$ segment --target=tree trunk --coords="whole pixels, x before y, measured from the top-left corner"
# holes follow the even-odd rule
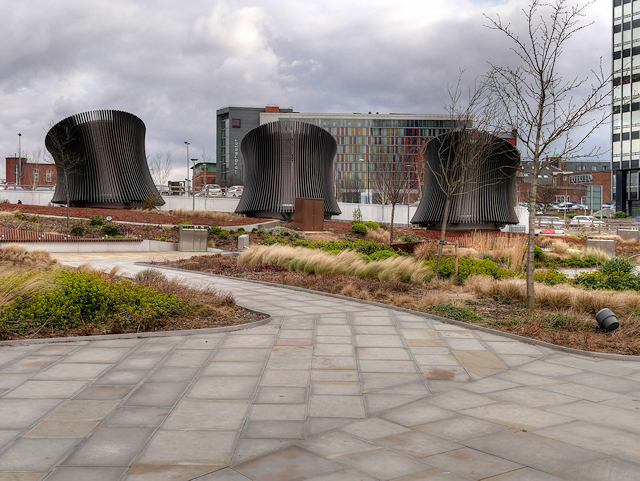
[[[448,222],[449,213],[451,202],[451,197],[449,194],[446,198],[442,224],[441,229],[440,244],[438,249],[438,253],[435,276],[439,278],[439,273],[442,257],[442,246],[445,241],[447,224]]]
[[[391,221],[390,224],[390,245],[394,243],[394,221],[395,207],[395,203],[392,203]]]
[[[527,253],[526,276],[526,307],[532,310],[535,306],[534,275],[535,242],[535,220],[536,206],[537,188],[539,168],[539,163],[534,160],[534,171],[531,186],[529,201],[529,227]]]

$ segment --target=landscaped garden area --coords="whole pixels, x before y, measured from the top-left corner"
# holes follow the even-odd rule
[[[435,275],[438,232],[399,228],[391,247],[389,229],[372,222],[343,223],[325,222],[325,232],[305,236],[291,229],[289,224],[262,232],[250,225],[262,221],[217,213],[126,211],[112,211],[114,219],[132,223],[108,223],[105,218],[110,211],[79,210],[71,215],[92,214],[86,220],[73,220],[68,230],[64,220],[9,210],[0,215],[0,225],[40,232],[67,232],[81,226],[84,238],[96,238],[110,235],[177,242],[178,224],[209,224],[209,246],[236,251],[238,235],[249,234],[252,248],[237,258],[216,255],[202,256],[166,263],[175,267],[302,287],[416,310],[580,349],[640,355],[640,277],[634,272],[635,261],[627,259],[640,253],[640,244],[618,242],[617,257],[611,259],[598,251],[585,249],[585,237],[537,237],[535,250],[536,310],[524,308],[525,286],[526,235],[489,232],[449,232],[446,239],[459,241],[458,272],[453,257],[443,257],[439,275]],[[69,335],[203,327],[253,320],[253,314],[205,315],[193,303],[203,302],[194,291],[175,285],[156,274],[132,280],[89,272],[70,274],[59,266],[33,269],[30,257],[41,259],[47,254],[23,253],[19,273],[13,273],[15,260],[0,259],[0,264],[10,262],[1,282],[4,299],[0,328],[1,338]],[[75,319],[43,308],[63,301],[50,292],[51,286],[71,292],[73,285],[89,289],[107,289],[95,299],[125,298],[124,306],[97,307],[80,296],[68,305],[82,305]],[[617,313],[621,328],[611,333],[596,332],[595,313],[606,307]],[[105,233],[105,225],[118,227],[118,234]],[[222,310],[233,307],[222,299]],[[19,278],[20,290],[10,287]],[[21,205],[22,210],[42,208]],[[226,229],[241,226],[238,233]],[[33,316],[33,324],[24,323]],[[185,301],[189,307],[180,311]],[[566,272],[573,269],[572,279]]]
[[[524,305],[525,285],[526,235],[483,233],[457,235],[459,250],[458,273],[452,256],[443,259],[439,274],[435,276],[437,245],[433,242],[418,243],[412,255],[388,245],[390,231],[373,223],[349,225],[351,232],[340,235],[322,234],[322,240],[306,239],[298,232],[280,227],[252,234],[254,246],[237,259],[220,256],[203,256],[166,263],[172,266],[231,276],[296,286],[389,304],[488,327],[579,349],[640,355],[640,277],[633,272],[636,263],[621,257],[610,258],[599,251],[586,249],[582,238],[539,238],[536,248],[536,310],[527,310]],[[611,333],[596,332],[595,314],[604,307],[614,310],[621,321],[620,329]],[[398,241],[419,241],[420,232],[410,233],[401,229]],[[584,269],[573,279],[561,272],[563,268]],[[625,252],[640,251],[638,244],[625,244]]]
[[[86,265],[77,269],[60,265],[45,252],[27,252],[23,246],[11,246],[0,250],[0,340],[22,339],[119,333],[128,333],[227,326],[260,320],[267,316],[238,307],[233,297],[210,288],[202,289],[167,279],[160,271],[150,269],[142,271],[132,279],[120,277],[116,269],[107,274],[93,270]]]

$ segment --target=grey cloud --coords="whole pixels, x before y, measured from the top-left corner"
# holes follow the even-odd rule
[[[417,0],[398,2],[359,0],[301,2],[296,0],[192,1],[180,4],[174,1],[70,0],[63,2],[40,0],[23,1],[0,0],[3,17],[3,42],[0,46],[0,147],[5,156],[17,152],[17,132],[23,132],[23,148],[28,152],[42,145],[47,125],[77,112],[102,108],[122,109],[138,115],[147,125],[147,149],[150,154],[172,150],[177,177],[183,176],[184,140],[190,140],[193,152],[215,152],[215,110],[226,105],[278,105],[308,112],[385,112],[442,113],[448,84],[456,80],[460,69],[465,69],[465,80],[470,83],[488,69],[488,61],[500,64],[512,58],[502,37],[486,28],[482,12],[516,18],[524,2]],[[602,55],[607,60],[610,46],[610,9],[598,6],[592,11],[596,21],[586,38],[566,53],[569,71],[581,70]],[[593,137],[606,146],[608,132]]]

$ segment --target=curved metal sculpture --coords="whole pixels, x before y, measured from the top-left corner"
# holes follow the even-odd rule
[[[156,205],[163,205],[164,201],[155,186],[146,161],[145,148],[145,126],[141,119],[130,113],[114,110],[97,110],[73,115],[55,124],[46,135],[45,145],[55,161],[57,174],[57,184],[52,203],[66,204],[68,199],[71,207],[127,208],[141,207],[144,201],[153,200]]]
[[[431,229],[440,228],[444,217],[445,202],[446,198],[443,177],[456,167],[456,163],[465,158],[465,154],[461,152],[461,148],[476,149],[472,154],[468,154],[466,158],[475,157],[474,170],[451,201],[448,228],[455,230],[484,229],[497,229],[507,224],[518,224],[518,219],[514,209],[516,197],[516,182],[515,178],[520,159],[520,155],[516,147],[505,140],[485,132],[474,131],[474,139],[470,141],[469,132],[453,132],[444,134],[434,138],[425,146],[424,159],[427,164],[423,195],[411,223]],[[454,160],[453,155],[459,156]]]
[[[245,186],[241,200],[235,212],[258,217],[280,217],[286,220],[290,220],[294,211],[295,198],[317,198],[324,199],[324,212],[325,218],[342,213],[333,194],[333,161],[337,147],[336,141],[326,130],[305,122],[286,119],[265,124],[251,130],[242,138],[241,147],[245,162]]]

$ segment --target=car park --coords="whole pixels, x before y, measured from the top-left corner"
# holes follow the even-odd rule
[[[603,221],[599,220],[593,216],[578,215],[570,219],[569,226],[574,227],[587,227],[604,226],[606,223]]]
[[[241,197],[242,195],[243,190],[243,186],[233,186],[228,189],[227,193],[227,197]]]

